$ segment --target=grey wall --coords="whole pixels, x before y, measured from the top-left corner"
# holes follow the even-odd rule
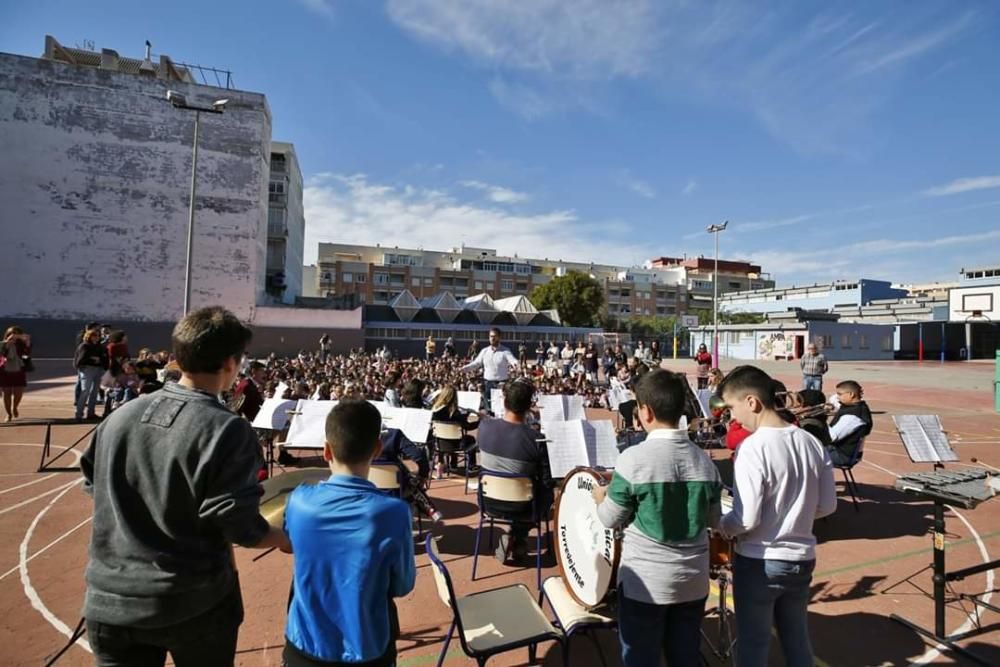
[[[194,112],[175,109],[164,99],[167,88],[183,92],[189,103],[207,106],[220,97],[230,99],[225,114],[202,114],[193,270],[193,306],[222,303],[246,320],[264,289],[268,165],[271,123],[267,102],[261,94],[213,88],[0,53],[0,229],[3,233],[0,283],[6,286],[0,299],[0,317],[82,320],[176,321],[182,310]]]

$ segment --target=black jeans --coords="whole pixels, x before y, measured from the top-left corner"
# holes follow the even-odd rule
[[[102,667],[159,667],[165,664],[168,651],[176,667],[228,667],[234,664],[238,630],[243,618],[243,606],[238,580],[234,590],[214,607],[195,617],[172,626],[148,629],[109,625],[87,620],[87,633],[96,664]]]

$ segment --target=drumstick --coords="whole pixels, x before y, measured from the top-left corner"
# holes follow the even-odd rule
[[[990,469],[997,472],[1000,472],[1000,469],[980,461],[975,457],[973,457],[969,460],[973,463],[977,463],[980,465]]]

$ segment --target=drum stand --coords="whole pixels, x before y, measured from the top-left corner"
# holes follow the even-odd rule
[[[734,632],[734,612],[728,607],[728,591],[731,577],[728,566],[710,568],[710,577],[717,580],[719,592],[717,605],[713,608],[706,610],[705,615],[717,614],[719,624],[716,643],[713,643],[703,626],[701,632],[702,637],[714,656],[723,663],[732,663],[735,656],[735,648],[737,641]]]

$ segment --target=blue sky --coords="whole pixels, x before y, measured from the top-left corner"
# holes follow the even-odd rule
[[[707,224],[731,220],[721,240],[722,256],[757,260],[781,284],[864,277],[914,281],[957,279],[959,268],[1000,262],[1000,5],[990,2],[815,2],[534,0],[530,2],[422,0],[303,0],[175,2],[137,12],[135,2],[37,2],[7,6],[0,30],[0,50],[38,56],[47,32],[68,46],[90,41],[125,55],[141,55],[145,38],[174,59],[232,69],[237,87],[266,93],[273,112],[273,138],[295,143],[306,181],[307,261],[315,257],[317,241],[359,242],[444,249],[460,243],[497,248],[507,254],[630,264],[655,256],[712,254]]]

